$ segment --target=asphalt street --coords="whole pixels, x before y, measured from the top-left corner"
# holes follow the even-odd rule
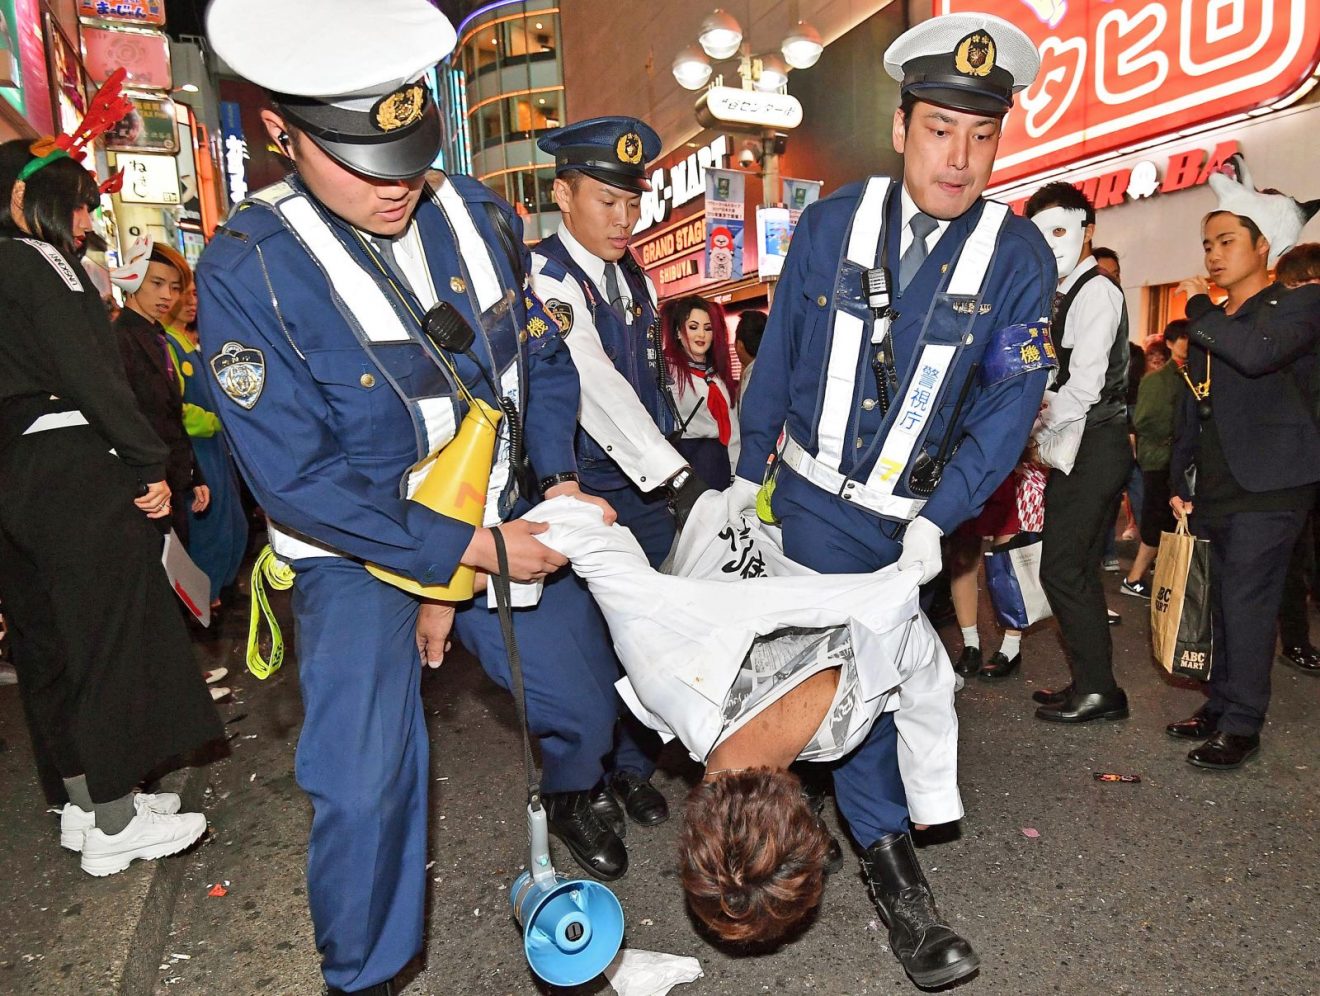
[[[1117,594],[1117,575],[1106,575],[1111,605],[1124,615],[1114,632],[1116,668],[1133,704],[1130,720],[1061,728],[1034,720],[1030,691],[1067,679],[1052,626],[1027,634],[1022,671],[998,683],[974,680],[959,694],[961,781],[967,815],[958,826],[930,836],[920,857],[944,914],[980,951],[982,971],[951,990],[966,994],[1125,993],[1309,994],[1320,991],[1320,835],[1317,831],[1320,713],[1320,682],[1276,666],[1273,703],[1260,754],[1238,773],[1207,772],[1184,762],[1188,745],[1168,739],[1162,726],[1195,710],[1202,694],[1191,682],[1170,679],[1148,658],[1148,602]],[[153,984],[139,991],[169,996],[320,993],[320,981],[303,880],[309,806],[293,780],[293,756],[301,718],[294,647],[282,671],[264,683],[243,672],[234,678],[235,701],[223,706],[232,753],[204,770],[204,807],[212,828],[205,842],[181,857],[182,876]],[[525,858],[525,792],[516,722],[509,698],[488,682],[473,660],[456,650],[441,670],[424,675],[423,692],[432,739],[430,904],[425,955],[406,972],[406,995],[559,993],[530,976],[507,892]],[[107,880],[88,879],[62,851],[34,779],[14,688],[0,688],[0,731],[9,746],[0,756],[0,853],[7,871],[0,889],[0,993],[111,993],[113,934],[141,915],[120,896],[147,873],[142,865]],[[890,952],[853,860],[829,882],[815,921],[797,939],[775,951],[746,956],[713,945],[699,933],[685,909],[676,876],[677,816],[656,829],[629,828],[630,872],[612,887],[626,911],[626,946],[697,957],[705,977],[674,990],[675,996],[820,993],[853,995],[915,992]],[[671,744],[657,780],[677,815],[699,769]],[[247,622],[240,611],[203,648],[204,664],[223,661],[238,672]],[[1140,774],[1141,784],[1097,783],[1094,772]],[[987,613],[981,622],[987,656],[998,643]],[[564,849],[554,849],[560,872],[578,874]],[[602,978],[572,993],[610,993]],[[956,654],[957,629],[943,632]],[[287,620],[287,596],[276,597]]]

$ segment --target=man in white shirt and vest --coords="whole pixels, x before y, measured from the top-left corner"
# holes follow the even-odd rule
[[[1026,213],[1053,249],[1060,276],[1053,323],[1060,363],[1033,436],[1041,462],[1054,469],[1046,489],[1041,578],[1069,658],[1073,682],[1061,690],[1035,692],[1039,719],[1063,724],[1128,717],[1127,696],[1114,680],[1109,620],[1100,575],[1106,529],[1113,529],[1112,504],[1127,480],[1132,461],[1126,419],[1128,356],[1127,316],[1122,291],[1097,265],[1090,251],[1095,217],[1092,203],[1073,185],[1060,181],[1041,187],[1027,203]]]

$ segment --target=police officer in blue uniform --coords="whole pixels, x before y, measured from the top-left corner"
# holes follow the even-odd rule
[[[540,243],[533,252],[533,288],[557,320],[582,378],[582,399],[576,449],[582,489],[607,500],[640,543],[652,566],[660,566],[673,542],[677,524],[706,487],[669,440],[679,426],[662,356],[656,290],[627,246],[639,216],[641,194],[650,189],[645,166],[660,153],[660,137],[645,123],[630,117],[600,117],[577,122],[544,135],[537,145],[555,158],[554,194],[562,219],[557,232]],[[597,808],[621,829],[624,811],[641,825],[655,825],[668,817],[666,800],[649,782],[661,743],[624,709],[611,789],[596,796]]]
[[[727,501],[732,514],[752,506],[768,457],[778,452],[771,506],[789,556],[821,572],[869,572],[893,564],[921,569],[923,582],[940,571],[940,537],[975,514],[1019,459],[1042,398],[1053,357],[1047,322],[1056,277],[1054,259],[1035,226],[980,196],[990,178],[1003,116],[1038,70],[1039,56],[1028,38],[1006,21],[979,13],[935,17],[903,34],[885,54],[886,69],[901,83],[901,105],[892,121],[893,144],[904,160],[901,180],[879,177],[846,187],[806,210],[796,230],[741,414],[743,450]],[[898,767],[892,715],[879,720],[862,746],[832,769],[838,804],[860,849],[871,895],[889,928],[891,947],[911,978],[920,986],[944,986],[975,971],[979,956],[940,917],[911,843],[909,814],[929,805],[927,786],[904,782]],[[956,754],[956,729],[946,731],[948,749]],[[954,694],[952,668],[942,694]]]
[[[271,545],[297,572],[294,597],[304,718],[295,772],[313,807],[307,892],[329,991],[391,993],[393,977],[421,950],[426,881],[428,745],[419,688],[421,662],[438,666],[452,631],[504,688],[511,682],[498,620],[483,596],[456,604],[428,603],[367,573],[368,563],[428,585],[446,584],[460,564],[496,571],[493,526],[504,534],[513,580],[544,585],[536,607],[516,610],[530,728],[540,741],[549,825],[580,863],[601,878],[617,878],[628,865],[623,843],[590,807],[590,790],[602,781],[617,711],[613,683],[618,668],[601,615],[559,556],[536,539],[544,527],[518,520],[539,477],[545,495],[578,494],[573,447],[579,379],[551,318],[524,287],[527,260],[517,216],[486,188],[469,178],[425,176],[440,144],[439,113],[419,76],[454,46],[454,28],[425,0],[380,0],[366,8],[352,0],[214,0],[208,14],[208,37],[234,71],[271,90],[273,107],[261,113],[270,136],[296,166],[288,180],[252,194],[207,248],[198,267],[202,350],[237,461],[270,522]],[[480,527],[406,499],[419,483],[411,468],[443,448],[478,401],[504,411]],[[316,32],[316,46],[285,44]]]

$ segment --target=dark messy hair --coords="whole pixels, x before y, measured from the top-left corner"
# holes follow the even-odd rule
[[[1190,322],[1186,319],[1174,319],[1167,324],[1163,332],[1163,338],[1166,344],[1171,344],[1187,336],[1190,326]]]
[[[1101,246],[1093,246],[1091,253],[1096,260],[1106,259],[1111,260],[1118,268],[1121,264],[1117,252],[1112,248]]]
[[[680,841],[680,878],[692,912],[722,941],[743,944],[774,942],[792,931],[819,902],[823,888],[830,836],[805,800],[797,777],[787,772],[763,767],[725,774],[699,785],[689,794]]]
[[[736,340],[742,343],[744,347],[753,358],[757,356],[768,318],[765,312],[753,309],[741,313],[735,335]]]
[[[1202,229],[1213,218],[1220,216],[1230,216],[1236,218],[1248,232],[1252,242],[1253,247],[1258,244],[1263,235],[1261,229],[1250,217],[1225,210],[1216,210],[1207,214],[1202,221]]]
[[[1094,208],[1090,200],[1074,185],[1065,181],[1054,181],[1038,189],[1029,199],[1025,208],[1025,215],[1029,218],[1051,207],[1058,207],[1068,210],[1081,210],[1085,212],[1084,225],[1092,225],[1095,221]]]
[[[4,192],[3,212],[0,216],[0,225],[7,234],[27,234],[50,243],[68,255],[75,255],[77,250],[72,224],[75,211],[84,206],[91,211],[100,205],[100,195],[96,180],[80,163],[68,158],[59,158],[45,165],[26,179],[23,196],[22,219],[26,232],[21,229],[10,210],[10,202],[18,174],[34,157],[26,147],[31,143],[26,140],[5,143],[0,154],[0,191]],[[22,147],[24,155],[19,156],[16,144]]]

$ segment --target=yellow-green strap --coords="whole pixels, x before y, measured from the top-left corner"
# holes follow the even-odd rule
[[[271,676],[281,667],[284,656],[284,643],[281,629],[275,614],[271,609],[266,589],[267,584],[274,590],[286,590],[292,587],[296,576],[291,567],[278,559],[266,544],[258,556],[252,570],[250,592],[251,601],[246,666],[253,675],[263,680]],[[262,657],[260,648],[261,624],[263,618],[270,633],[270,660]]]

